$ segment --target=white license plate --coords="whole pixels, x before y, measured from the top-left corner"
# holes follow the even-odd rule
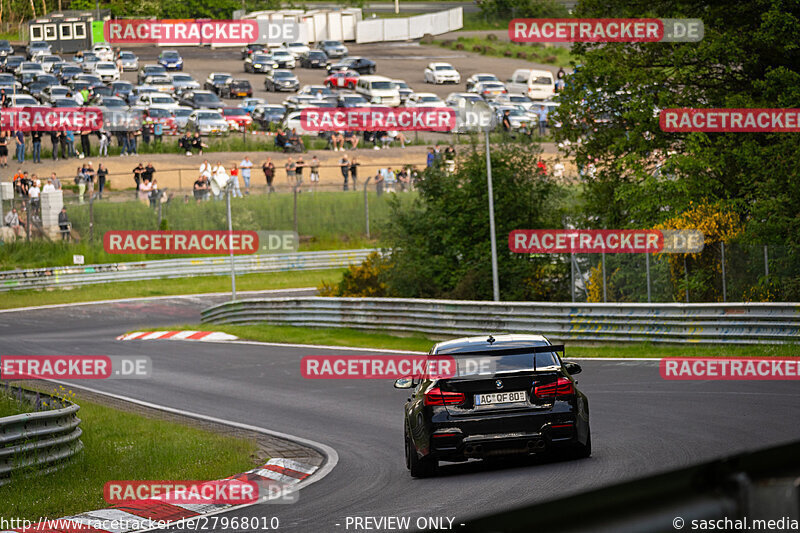
[[[480,406],[504,404],[520,404],[527,403],[526,391],[507,391],[509,392],[504,392],[475,395],[475,406]]]

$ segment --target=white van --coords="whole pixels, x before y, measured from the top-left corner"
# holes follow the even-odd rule
[[[525,94],[533,100],[549,100],[555,93],[555,83],[553,75],[550,71],[544,70],[518,69],[508,81],[506,86],[509,93]]]
[[[399,89],[393,80],[384,76],[372,75],[366,75],[359,78],[356,85],[356,93],[360,94],[368,101],[373,104],[378,104],[388,106],[399,106],[401,102]]]

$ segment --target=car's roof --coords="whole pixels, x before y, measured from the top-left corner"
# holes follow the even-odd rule
[[[543,335],[519,334],[504,334],[492,335],[493,342],[489,342],[490,335],[467,337],[442,342],[437,344],[434,348],[433,353],[440,354],[468,353],[477,352],[485,352],[504,349],[548,345],[549,341]]]

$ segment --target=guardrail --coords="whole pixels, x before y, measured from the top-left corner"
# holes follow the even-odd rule
[[[783,344],[800,342],[800,304],[766,303],[692,304],[590,304],[460,301],[384,298],[352,298],[299,297],[295,298],[259,299],[225,303],[204,310],[201,317],[204,323],[250,324],[260,322],[289,325],[319,327],[342,327],[400,333],[422,333],[440,338],[491,333],[533,333],[546,335],[552,340],[631,342],[641,341],[679,343]]]
[[[112,282],[131,281],[199,276],[222,275],[230,273],[230,257],[216,256],[147,261],[44,268],[7,271],[0,271],[0,292],[5,291],[25,289],[52,288]],[[236,256],[234,261],[237,274],[282,271],[327,269],[346,267],[352,264],[361,262],[374,250],[366,249],[352,250],[305,252],[285,254],[250,255]]]
[[[10,482],[9,475],[13,472],[32,467],[43,467],[42,473],[57,467],[57,463],[73,456],[84,448],[81,439],[82,431],[79,426],[81,421],[76,414],[79,409],[78,405],[47,394],[29,391],[15,386],[16,391],[15,395],[21,400],[23,396],[35,407],[35,412],[0,418],[0,485]],[[40,411],[42,400],[47,401],[49,407],[60,404],[60,408]],[[5,390],[10,393],[11,389],[7,383]]]

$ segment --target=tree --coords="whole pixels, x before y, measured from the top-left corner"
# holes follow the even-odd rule
[[[427,169],[418,187],[419,197],[410,208],[401,206],[396,198],[392,205],[390,223],[382,230],[388,241],[391,265],[386,274],[388,293],[400,296],[469,299],[492,299],[492,284],[485,154],[473,146],[460,159],[456,173],[448,174],[440,165]],[[501,298],[505,300],[564,298],[568,293],[566,283],[568,267],[549,257],[535,258],[513,253],[508,248],[508,235],[512,230],[560,227],[562,214],[559,208],[559,189],[550,177],[537,168],[540,155],[539,146],[532,144],[503,144],[492,149],[492,164]]]
[[[580,63],[560,98],[562,104],[557,113],[565,126],[557,133],[558,141],[571,140],[570,150],[580,168],[587,169],[592,161],[597,171],[583,173],[588,213],[599,227],[649,227],[686,210],[691,202],[715,204],[736,210],[746,221],[746,238],[761,243],[782,243],[800,250],[800,192],[798,170],[800,147],[795,133],[668,133],[660,131],[657,110],[676,107],[765,108],[800,108],[800,50],[796,37],[800,32],[800,3],[777,0],[710,3],[698,0],[670,1],[584,0],[578,6],[576,17],[603,17],[701,18],[706,32],[700,43],[576,43],[572,51],[580,56]]]

